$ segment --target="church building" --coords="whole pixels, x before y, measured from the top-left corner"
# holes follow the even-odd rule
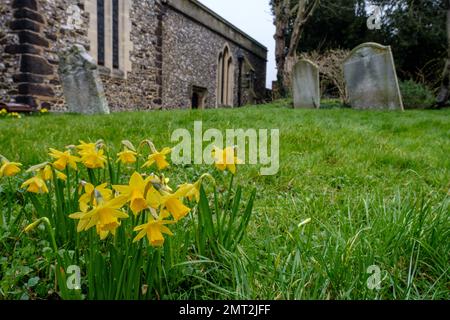
[[[14,102],[28,105],[34,110],[45,108],[57,111],[67,111],[58,70],[60,55],[76,44],[83,45],[97,63],[108,103],[112,111],[164,109],[233,107],[262,102],[265,96],[267,48],[196,0],[0,0],[0,102]]]

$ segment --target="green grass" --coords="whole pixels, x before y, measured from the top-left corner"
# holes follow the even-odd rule
[[[263,106],[199,111],[172,111],[119,113],[106,116],[55,115],[19,119],[0,119],[0,153],[13,161],[20,161],[26,166],[45,161],[47,147],[62,148],[81,139],[94,141],[102,139],[119,149],[121,140],[127,139],[137,143],[146,138],[152,139],[158,148],[170,144],[170,137],[174,129],[185,128],[193,131],[193,121],[202,120],[204,129],[251,128],[280,129],[280,171],[276,176],[261,177],[257,166],[242,166],[237,174],[248,198],[253,186],[257,188],[254,213],[247,233],[237,253],[226,258],[219,272],[213,263],[207,277],[196,274],[168,298],[208,299],[212,298],[287,299],[449,299],[450,233],[450,110],[393,112],[369,111],[362,112],[349,109],[295,110],[276,104]],[[32,245],[16,239],[17,253],[7,252],[10,248],[0,246],[0,264],[7,279],[14,268],[20,269],[36,255]],[[373,265],[380,267],[382,280],[380,290],[369,289],[367,268]],[[174,183],[186,181],[196,173],[197,167],[178,167]],[[15,285],[14,293],[5,297],[19,297],[24,288]],[[310,223],[298,226],[310,217]],[[0,239],[11,236],[4,232]],[[25,275],[34,273],[26,268]]]

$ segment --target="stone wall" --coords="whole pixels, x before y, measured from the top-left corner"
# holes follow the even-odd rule
[[[227,43],[232,51],[235,66],[234,105],[238,105],[238,76],[237,57],[239,46],[235,43],[189,17],[175,10],[164,1],[154,0],[130,0],[129,16],[131,20],[127,57],[127,70],[99,67],[107,98],[112,111],[181,108],[191,108],[192,86],[208,89],[205,106],[212,107],[216,106],[216,91],[218,55]],[[57,111],[67,111],[57,69],[59,61],[58,55],[75,44],[81,44],[90,52],[93,39],[90,13],[87,7],[94,5],[94,0],[0,0],[0,100],[28,103],[36,109],[44,107]],[[266,60],[244,49],[244,54],[256,72],[256,79],[254,91],[257,95],[256,101],[262,99],[265,92]],[[75,28],[67,28],[69,6],[75,6],[81,10],[81,23]],[[254,96],[250,90],[243,90],[241,103],[250,102]]]
[[[163,93],[162,98],[164,108],[191,108],[192,86],[207,88],[207,95],[205,103],[206,107],[216,107],[217,70],[219,53],[228,45],[232,53],[234,64],[234,106],[238,105],[238,56],[239,46],[181,13],[168,8],[164,17],[163,38]],[[259,94],[255,100],[262,100],[265,91],[266,61],[256,56],[245,49],[241,49],[255,70],[256,78],[254,91]],[[250,100],[253,95],[243,88],[241,104],[244,104]]]
[[[12,19],[13,12],[12,11],[11,0],[2,0],[0,3],[0,100],[7,101],[13,101],[13,98],[17,92],[16,90],[16,86],[13,81],[13,75],[16,74],[19,67],[19,56],[13,55],[5,52],[5,48],[9,45],[18,44],[19,40],[17,35],[9,33],[9,24]]]
[[[161,94],[162,88],[160,59],[162,59],[160,52],[161,44],[157,34],[158,28],[158,20],[161,16],[160,5],[151,0],[143,0],[139,1],[133,1],[130,11],[130,17],[132,21],[132,28],[130,38],[133,44],[133,48],[130,54],[130,58],[132,66],[132,70],[128,72],[126,78],[123,74],[115,72],[103,73],[102,79],[105,87],[105,91],[112,111],[157,109],[161,108]]]
[[[89,21],[89,15],[84,11],[85,7],[84,0],[40,0],[41,6],[40,12],[44,17],[46,21],[44,28],[44,33],[45,37],[49,42],[49,47],[44,50],[45,56],[47,60],[54,68],[54,72],[45,83],[52,87],[54,95],[51,105],[45,106],[50,108],[54,111],[66,111],[66,107],[61,84],[57,72],[59,60],[59,54],[68,49],[74,44],[79,44],[89,48],[89,42],[87,37],[87,33]],[[82,13],[82,22],[80,26],[76,28],[70,28],[66,26],[68,19],[68,9],[71,5],[75,5],[79,7]]]

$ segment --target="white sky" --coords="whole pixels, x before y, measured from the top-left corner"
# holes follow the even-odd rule
[[[202,3],[217,13],[243,31],[267,47],[269,51],[268,53],[267,76],[266,87],[271,88],[272,81],[276,79],[275,48],[275,41],[273,37],[275,33],[275,27],[273,24],[273,18],[268,0],[198,0]]]

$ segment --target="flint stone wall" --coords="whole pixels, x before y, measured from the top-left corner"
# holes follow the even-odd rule
[[[208,92],[206,107],[214,107],[216,98],[216,77],[219,51],[228,43],[232,51],[235,64],[234,104],[237,105],[238,76],[237,57],[238,46],[232,38],[228,38],[175,9],[165,1],[155,0],[131,0],[130,14],[131,24],[130,38],[132,45],[130,52],[131,71],[125,76],[122,71],[99,68],[105,92],[111,111],[138,110],[178,108],[190,108],[192,85],[207,88]],[[7,102],[16,100],[20,102],[33,104],[35,109],[48,108],[54,111],[68,111],[58,73],[59,53],[76,44],[82,45],[90,52],[89,29],[90,15],[87,9],[90,0],[1,0],[0,8],[0,99]],[[256,102],[264,100],[265,92],[266,60],[264,49],[255,44],[257,51],[264,51],[263,56],[253,54],[252,50],[242,49],[255,70],[256,77],[254,90],[256,94]],[[64,27],[68,20],[68,9],[72,4],[79,7],[82,19],[80,27],[69,29]],[[193,5],[198,9],[197,16],[203,16],[204,12],[195,0],[170,0],[170,2]],[[242,105],[253,100],[253,93],[242,89]],[[242,40],[242,36],[233,29],[223,27],[230,34]],[[32,73],[22,74],[21,69],[34,69]],[[14,27],[10,26],[16,20],[22,20]]]

